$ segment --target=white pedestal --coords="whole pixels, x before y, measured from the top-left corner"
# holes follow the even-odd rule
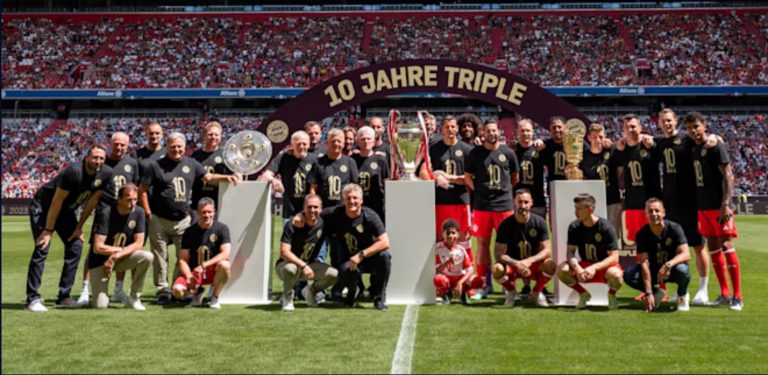
[[[392,258],[392,269],[387,289],[387,304],[434,304],[436,294],[433,282],[435,271],[433,248],[434,243],[435,213],[434,181],[427,181],[387,180],[385,184],[387,231],[390,241],[390,251]]]
[[[224,304],[271,304],[269,293],[271,243],[270,239],[272,222],[270,209],[271,205],[271,193],[268,182],[244,181],[236,186],[226,183],[219,183],[219,204],[218,219],[229,227],[232,244],[230,259],[232,264],[231,277],[220,295],[220,301]]]
[[[580,181],[552,181],[549,186],[550,196],[550,208],[551,228],[553,241],[552,245],[554,260],[558,265],[566,260],[567,250],[567,234],[570,223],[576,219],[573,199],[577,194],[588,193],[596,198],[595,215],[607,219],[607,207],[604,180],[582,180]],[[555,275],[555,291],[554,300],[555,304],[571,306],[576,305],[578,301],[578,293],[563,283]],[[604,284],[588,283],[582,285],[593,295],[587,305],[608,306],[607,294],[608,287]]]

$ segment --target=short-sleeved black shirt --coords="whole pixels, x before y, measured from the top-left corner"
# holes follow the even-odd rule
[[[507,249],[506,254],[512,258],[518,260],[525,259],[534,255],[539,252],[541,242],[549,240],[549,235],[546,220],[535,214],[531,214],[529,220],[522,224],[517,220],[515,215],[510,216],[501,222],[497,231],[496,242],[500,244],[507,244]]]
[[[489,150],[482,146],[475,147],[469,154],[465,162],[466,172],[474,175],[474,208],[478,210],[491,211],[507,211],[513,209],[511,175],[518,172],[519,166],[515,153],[504,144],[495,150]]]
[[[316,159],[312,154],[302,159],[296,157],[285,152],[280,152],[269,166],[269,170],[276,175],[279,175],[285,189],[283,203],[283,217],[287,218],[291,217],[302,209],[305,197],[309,190],[308,176]]]
[[[67,210],[74,211],[82,205],[97,191],[105,188],[112,176],[112,169],[108,166],[104,165],[93,175],[88,175],[85,170],[84,160],[69,165],[53,179],[48,182],[37,191],[34,198],[40,202],[45,209],[49,208],[57,188],[70,192],[69,193],[62,204],[62,210]]]
[[[664,227],[659,237],[652,232],[649,224],[644,225],[638,232],[636,236],[637,253],[647,253],[650,267],[652,275],[655,276],[664,263],[670,260],[676,256],[678,246],[682,244],[687,244],[687,240],[684,234],[682,227],[678,224],[664,219]]]
[[[184,156],[178,162],[165,158],[148,163],[146,171],[141,180],[142,184],[150,185],[154,192],[150,198],[149,203],[153,214],[168,220],[181,220],[189,214],[193,184],[207,174],[202,165],[194,159]]]
[[[531,191],[534,207],[546,207],[546,202],[544,192],[544,159],[540,153],[533,146],[525,148],[519,144],[515,148],[515,153],[520,164],[520,169],[519,182],[514,186],[514,190],[521,188],[525,188]]]
[[[565,153],[563,149],[563,144],[559,144],[555,143],[554,139],[551,138],[544,141],[545,147],[541,152],[541,155],[547,168],[547,184],[552,181],[565,179],[565,169],[567,162]]]
[[[599,218],[597,222],[591,227],[586,226],[578,220],[573,221],[568,228],[568,233],[567,242],[568,246],[577,246],[579,255],[581,260],[593,263],[599,262],[608,257],[608,251],[618,250],[617,241],[617,236],[614,228],[610,222],[603,218]]]
[[[191,158],[197,160],[203,167],[207,173],[224,174],[232,174],[232,172],[224,163],[222,148],[218,148],[212,152],[207,152],[202,149],[197,150],[191,154]],[[218,183],[213,185],[209,185],[200,180],[196,180],[193,186],[192,201],[191,207],[195,209],[201,198],[206,197],[211,198],[215,202],[218,209]]]
[[[373,210],[367,207],[363,207],[360,215],[355,218],[350,218],[346,215],[344,206],[337,206],[324,209],[321,215],[324,221],[324,232],[328,235],[334,235],[340,247],[340,254],[346,254],[353,255],[371,246],[379,236],[386,232],[383,222]]]
[[[93,225],[93,235],[106,235],[105,245],[124,247],[129,245],[134,242],[134,235],[146,232],[146,216],[144,210],[140,206],[136,206],[135,209],[126,215],[121,215],[115,206],[109,206],[102,209],[97,210]],[[88,261],[91,269],[103,266],[109,256],[96,253],[91,245]]]
[[[281,243],[290,244],[292,253],[303,261],[308,263],[317,262],[317,260],[324,237],[323,232],[324,223],[321,217],[312,227],[306,225],[301,228],[297,228],[289,221],[284,225],[283,232],[281,239]]]
[[[654,158],[661,164],[663,189],[661,198],[664,202],[667,210],[667,217],[679,219],[690,216],[686,213],[696,210],[695,200],[691,199],[696,190],[695,176],[692,167],[692,149],[695,144],[693,140],[679,133],[669,138],[661,137],[655,137]]]
[[[661,197],[660,184],[660,179],[658,163],[652,156],[652,150],[648,150],[641,143],[633,146],[627,145],[623,151],[618,151],[615,153],[617,166],[624,167],[623,173],[625,194],[624,195],[624,209],[644,209],[646,200],[653,197]]]
[[[442,170],[449,174],[463,176],[465,169],[464,161],[474,147],[460,140],[456,144],[450,146],[443,142],[437,142],[429,147],[429,153],[432,170]],[[435,192],[436,204],[441,205],[456,205],[469,203],[469,194],[465,186],[456,184],[447,190],[436,185]]]
[[[129,183],[138,184],[140,179],[140,175],[139,164],[137,160],[129,156],[125,156],[118,160],[114,160],[107,157],[104,164],[112,168],[112,177],[107,184],[102,195],[101,200],[108,205],[114,204],[119,191],[122,187]]]
[[[390,172],[389,164],[384,156],[375,153],[367,157],[357,154],[352,155],[352,159],[355,161],[358,170],[359,184],[363,191],[363,205],[372,209],[382,218],[384,218],[385,180],[389,178]]]
[[[707,149],[704,143],[694,146],[692,155],[696,185],[696,197],[698,210],[713,210],[720,209],[724,193],[723,188],[723,181],[724,177],[719,166],[730,164],[730,160],[726,146],[721,142],[718,143],[713,149]]]
[[[316,160],[308,176],[308,184],[317,184],[318,188],[317,193],[322,197],[324,207],[330,207],[340,204],[342,197],[342,190],[345,185],[358,182],[358,172],[356,163],[351,157],[344,155],[335,160],[331,160],[328,155],[324,155]]]
[[[616,173],[615,156],[612,150],[603,149],[600,153],[594,153],[589,150],[585,151],[580,167],[584,174],[584,179],[601,180],[605,181],[607,204],[613,204],[621,202],[618,186],[618,179]]]
[[[224,224],[215,220],[211,227],[207,229],[201,228],[199,224],[192,226],[185,231],[182,240],[181,248],[189,250],[190,255],[188,264],[191,270],[197,267],[197,266],[219,254],[221,249],[221,245],[231,243],[229,228]]]

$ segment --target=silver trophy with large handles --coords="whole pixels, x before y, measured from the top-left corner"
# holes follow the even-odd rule
[[[391,143],[391,149],[393,168],[393,179],[411,180],[412,181],[418,180],[417,169],[427,153],[426,130],[423,118],[420,112],[418,113],[419,123],[398,123],[399,112],[396,110],[391,110],[389,118],[388,130]]]
[[[229,260],[231,264],[231,277],[221,292],[220,298],[221,304],[270,304],[269,288],[271,243],[271,190],[268,183],[256,181],[244,181],[236,186],[229,184],[220,184],[219,195],[220,209],[218,219],[229,227],[232,247]],[[246,176],[254,174],[266,167],[272,155],[272,142],[262,132],[247,130],[236,134],[227,141],[223,149],[224,164],[231,170]]]

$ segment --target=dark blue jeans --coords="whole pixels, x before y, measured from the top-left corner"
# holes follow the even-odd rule
[[[688,263],[681,263],[671,269],[669,277],[665,282],[668,283],[674,283],[678,285],[677,295],[681,297],[688,293],[688,286],[690,282],[690,275]],[[640,291],[645,291],[644,284],[642,278],[642,273],[640,264],[634,264],[625,270],[623,278],[625,283],[631,287]],[[658,272],[658,268],[651,267],[651,281],[654,294],[657,290],[658,292],[659,283],[657,279]]]
[[[57,303],[69,297],[76,275],[84,242],[77,238],[71,241],[67,241],[74,231],[78,221],[74,211],[62,208],[53,229],[58,235],[64,244],[64,263],[60,279]],[[50,244],[45,247],[35,246],[28,269],[26,293],[28,303],[40,298],[39,289],[41,285],[45,262],[49,253]],[[41,203],[33,199],[30,208],[30,220],[34,242],[45,228],[48,211],[48,207],[43,207]]]

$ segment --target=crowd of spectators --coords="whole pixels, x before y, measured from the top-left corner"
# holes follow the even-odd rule
[[[59,170],[73,161],[80,160],[88,146],[94,142],[108,144],[108,137],[115,131],[127,132],[131,138],[130,149],[137,149],[146,143],[142,130],[150,122],[149,118],[128,117],[124,118],[72,118],[62,125],[35,148],[29,148],[47,123],[39,119],[3,120],[3,150],[12,150],[16,144],[27,144],[25,151],[3,153],[3,175],[2,198],[30,198],[40,185],[52,178]],[[706,116],[712,132],[722,136],[728,146],[736,181],[735,193],[768,194],[768,166],[765,162],[768,158],[768,115],[759,114],[755,115],[718,115]],[[187,154],[202,146],[201,131],[208,118],[204,119],[188,117],[167,117],[159,121],[167,133],[177,131],[187,135]],[[217,116],[224,128],[223,143],[237,132],[246,129],[257,129],[263,121],[262,117],[242,115]],[[622,115],[592,115],[586,114],[590,119],[604,124],[609,138],[617,141],[621,136]],[[343,127],[355,120],[343,111],[321,121],[325,130],[331,127]],[[656,118],[647,116],[640,116],[646,133],[657,135],[661,134],[656,124]],[[537,138],[549,138],[547,127],[536,124],[535,129]],[[514,134],[505,134],[508,141],[514,140]]]
[[[223,16],[146,17],[140,20],[112,16],[93,22],[39,18],[11,18],[3,23],[2,68],[4,88],[218,88],[307,87],[365,64],[412,58],[437,58],[504,66],[532,81],[547,86],[642,85],[705,85],[768,84],[768,56],[765,52],[768,35],[768,16],[764,13],[755,14],[670,12],[661,14],[567,15],[478,16],[449,13],[439,16],[381,16],[368,21],[360,15],[328,16],[288,15],[257,19]]]
[[[525,78],[545,86],[582,86],[627,85],[631,83],[634,73],[625,43],[613,18],[606,16],[580,16],[548,15],[528,17],[506,17],[495,22],[504,26],[505,35],[502,43],[504,58],[507,62],[510,70]]]
[[[622,15],[620,21],[628,30],[634,40],[636,56],[630,57],[648,59],[651,63],[651,73],[646,75],[641,74],[635,77],[634,84],[653,85],[763,85],[768,84],[768,58],[765,53],[765,46],[755,42],[755,36],[749,34],[742,20],[734,12],[730,14],[695,14],[689,13],[654,15]]]
[[[433,16],[424,18],[409,17],[405,18],[377,18],[374,23],[370,43],[370,47],[367,55],[372,64],[405,59],[426,59],[437,58],[476,63],[494,63],[491,29],[485,16],[445,16],[439,17]]]

